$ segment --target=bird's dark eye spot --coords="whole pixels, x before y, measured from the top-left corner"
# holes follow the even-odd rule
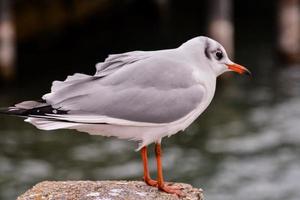
[[[221,60],[223,57],[223,52],[219,50],[215,53],[217,60]]]

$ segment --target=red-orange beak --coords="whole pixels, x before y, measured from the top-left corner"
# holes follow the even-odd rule
[[[232,64],[225,64],[228,66],[228,70],[229,69],[236,72],[240,74],[245,74],[251,76],[251,72],[246,68],[238,64],[234,63]]]

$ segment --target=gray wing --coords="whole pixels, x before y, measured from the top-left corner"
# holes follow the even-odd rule
[[[101,70],[97,72],[95,76],[80,76],[78,80],[73,77],[73,79],[69,77],[69,81],[61,82],[64,87],[52,88],[52,92],[44,96],[45,100],[54,107],[60,109],[68,111],[69,114],[84,115],[94,115],[140,122],[157,123],[166,123],[174,121],[183,117],[191,112],[200,104],[204,94],[204,87],[195,81],[192,74],[192,67],[184,61],[174,61],[171,55],[167,56],[160,52],[158,55],[144,56],[143,59],[139,59],[129,63],[119,62],[119,67],[112,67],[113,71],[105,75]],[[103,70],[107,70],[110,66],[106,66]],[[96,76],[101,74],[105,76]]]

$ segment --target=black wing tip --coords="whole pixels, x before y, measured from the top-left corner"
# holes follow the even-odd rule
[[[49,114],[59,114],[61,115],[66,114],[69,112],[64,110],[54,108],[50,105],[47,106],[39,107],[27,110],[26,110],[24,114],[29,115],[41,115],[43,116]]]
[[[0,115],[5,115],[22,116],[24,117],[32,115],[40,116],[44,116],[48,114],[66,114],[69,112],[58,108],[54,108],[50,105],[38,105],[35,107],[23,108],[18,106],[18,104],[16,104],[16,106],[0,108]],[[45,102],[43,101],[34,101],[42,104]]]

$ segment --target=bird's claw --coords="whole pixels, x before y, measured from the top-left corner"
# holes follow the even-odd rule
[[[158,189],[165,192],[170,194],[174,194],[178,196],[179,197],[183,197],[184,195],[182,191],[181,190],[182,188],[178,186],[174,186],[169,184],[164,184],[160,186],[158,184]]]
[[[182,188],[182,187],[174,185],[174,183],[170,182],[166,182],[165,184],[172,189],[177,190],[181,190]]]
[[[158,185],[158,181],[154,180],[150,178],[146,178],[146,180],[144,177],[144,182],[148,185],[153,187],[157,187],[160,190],[170,194],[174,194],[178,196],[178,197],[182,197],[184,196],[181,190],[182,188],[182,187],[174,185],[172,184],[174,183],[168,182],[167,182],[160,186]]]
[[[150,186],[157,187],[158,185],[157,181],[150,178],[145,179],[144,177],[144,182],[148,185]]]

